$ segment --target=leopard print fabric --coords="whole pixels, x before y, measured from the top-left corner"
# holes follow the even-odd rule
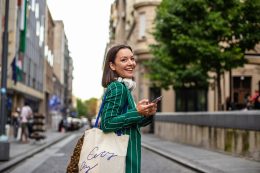
[[[84,139],[84,133],[78,140],[76,145],[74,149],[69,163],[67,167],[67,173],[77,173],[79,172],[78,167],[78,163],[80,158],[80,154]]]

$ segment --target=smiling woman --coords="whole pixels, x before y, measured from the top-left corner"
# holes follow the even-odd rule
[[[83,99],[89,99],[93,97],[100,98],[103,92],[103,88],[100,85],[100,80],[102,76],[102,66],[106,45],[108,41],[109,29],[109,23],[110,9],[111,5],[114,0],[92,0],[88,1],[84,0],[69,1],[59,0],[47,0],[48,7],[54,20],[62,20],[64,24],[65,31],[68,41],[69,46],[70,54],[73,60],[74,71],[73,72],[73,94],[77,97]],[[81,82],[86,80],[87,78],[88,82]]]
[[[136,64],[131,46],[120,44],[119,45],[115,45],[108,50],[106,57],[102,80],[102,86],[106,89],[102,104],[102,110],[99,115],[101,116],[100,129],[105,133],[115,133],[122,136],[129,136],[129,140],[127,148],[125,172],[128,173],[133,172],[140,173],[141,169],[141,135],[140,128],[150,124],[157,110],[157,103],[150,103],[148,99],[143,99],[136,104],[134,100],[131,92],[135,89],[134,72]],[[79,153],[83,144],[84,135],[79,140],[74,149],[67,171],[78,170],[78,168],[74,168],[79,160]],[[106,153],[102,151],[94,154],[94,149],[91,156],[97,157],[100,155],[105,156]],[[86,169],[90,169],[90,167],[86,167]]]
[[[129,139],[126,160],[126,173],[135,172],[140,173],[141,163],[141,137],[140,128],[149,124],[152,120],[153,115],[156,113],[157,108],[157,104],[149,102],[148,99],[143,99],[136,104],[132,96],[131,92],[135,89],[134,72],[136,66],[136,62],[134,57],[132,48],[130,46],[121,44],[111,47],[107,53],[103,74],[102,82],[102,86],[106,89],[105,95],[104,106],[103,110],[101,114],[101,128],[105,133],[109,132],[113,132],[126,135],[129,135]]]

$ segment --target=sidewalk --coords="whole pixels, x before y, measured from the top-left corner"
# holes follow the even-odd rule
[[[212,151],[181,144],[176,143],[169,141],[164,140],[151,134],[142,134],[142,147],[147,148],[145,149],[151,150],[172,160],[187,166],[191,168],[200,172],[211,173],[260,173],[260,162],[245,159],[239,157],[235,157],[217,152]]]
[[[62,133],[52,130],[48,130],[46,132],[45,131],[46,139],[36,142],[35,140],[31,140],[30,143],[26,144],[18,143],[20,142],[13,140],[15,139],[10,139],[10,159],[7,161],[0,161],[0,172],[2,172],[8,169],[14,165],[35,154],[43,150],[49,146],[63,139],[69,135],[71,134],[69,133]]]
[[[209,173],[260,173],[260,162],[245,159],[239,157],[235,157],[217,152],[190,146],[176,143],[169,141],[164,140],[159,138],[152,134],[142,134],[142,147],[157,153],[169,159],[189,167],[200,172]],[[28,144],[22,144],[15,141],[10,141],[10,157],[9,161],[0,161],[0,173],[8,169],[14,165],[35,154],[43,150],[49,146],[65,138],[71,134],[70,132],[64,133],[49,130],[45,133],[47,138],[45,140],[38,142],[32,142]]]

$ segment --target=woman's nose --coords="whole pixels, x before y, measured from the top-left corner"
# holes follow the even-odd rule
[[[128,65],[134,65],[135,63],[136,62],[130,59],[129,61],[128,59]]]

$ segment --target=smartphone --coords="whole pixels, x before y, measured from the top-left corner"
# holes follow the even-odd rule
[[[161,102],[162,96],[160,96],[155,99],[150,102],[154,103],[158,103],[160,100]]]

